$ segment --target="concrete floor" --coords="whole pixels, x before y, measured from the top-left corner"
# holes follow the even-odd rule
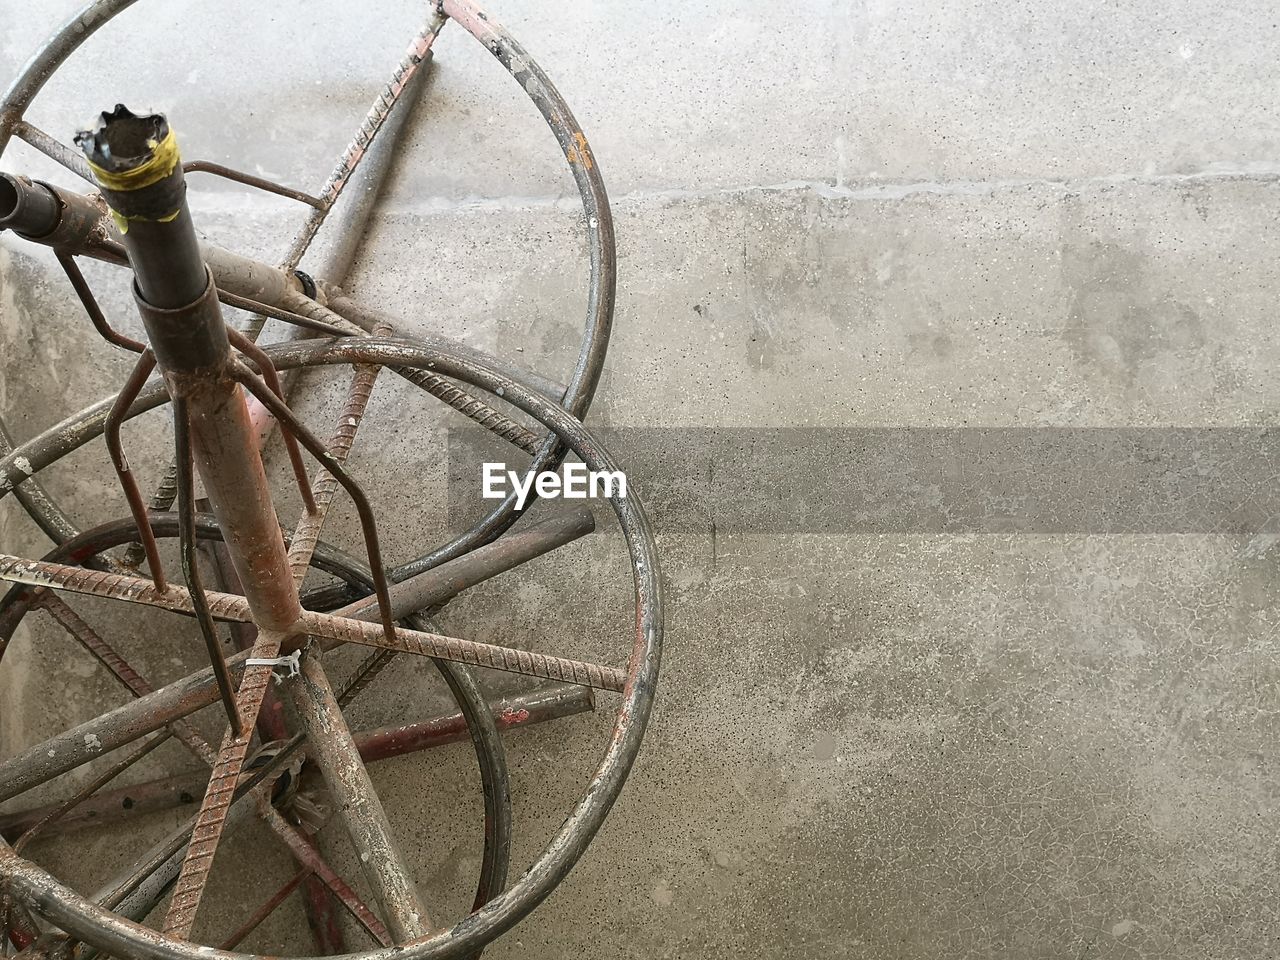
[[[1263,958],[1277,955],[1277,578],[1269,428],[1280,409],[1276,329],[1280,23],[1256,5],[1009,2],[614,5],[511,0],[493,8],[557,82],[589,135],[613,197],[621,257],[617,324],[602,392],[588,419],[626,452],[660,535],[670,624],[659,700],[640,763],[596,844],[555,896],[488,952],[488,957]],[[498,65],[459,31],[446,29],[398,178],[373,227],[350,289],[403,315],[409,330],[442,330],[546,372],[567,369],[580,331],[586,269],[572,186],[546,129]],[[278,4],[140,4],[92,41],[37,102],[32,119],[61,136],[116,100],[166,109],[187,153],[314,188],[353,129],[419,14],[397,2],[372,26],[350,5]],[[126,364],[91,336],[45,252],[0,239],[0,407],[20,438],[115,390]],[[466,594],[442,619],[449,631],[567,654],[621,659],[629,614],[625,563],[612,525],[590,539]],[[478,464],[467,430],[389,378],[378,391],[355,463],[381,509],[412,511],[385,531],[393,559],[439,540],[477,510]],[[438,915],[461,916],[478,864],[477,787],[466,746],[375,766],[375,781]],[[121,698],[102,673],[35,622],[0,671],[5,754]],[[610,697],[597,713],[509,737],[521,867],[560,823],[604,746]],[[1221,459],[1186,457],[1205,497],[1118,496],[1092,482],[1150,461],[1115,450],[1078,460],[1083,428],[1191,428]],[[274,259],[300,218],[288,204],[193,180],[195,216],[216,240]],[[230,844],[201,929],[216,939],[289,872],[252,830]],[[155,816],[138,827],[43,845],[34,855],[87,890],[173,820]],[[200,655],[170,621],[130,614],[119,641],[161,681],[181,675]],[[126,510],[93,449],[46,478],[85,526]],[[423,664],[403,663],[356,710],[361,725],[429,711],[442,695]],[[0,78],[8,78],[73,3],[1,3]],[[943,443],[1003,443],[988,474],[933,477],[908,428],[944,428]],[[243,946],[259,952],[306,952],[310,940],[292,903]],[[159,417],[127,434],[144,476],[159,474],[167,429]],[[11,553],[45,546],[8,500],[0,508],[0,547]],[[114,320],[133,329],[119,274],[92,270]],[[1054,491],[1055,522],[1020,500],[1013,469]],[[877,428],[903,439],[903,457],[865,456]],[[303,409],[312,424],[328,423],[332,390],[312,389]],[[336,827],[323,833],[333,862],[356,873]],[[339,511],[328,537],[358,545],[350,511]],[[191,765],[176,749],[138,774]],[[302,38],[314,54],[298,65],[279,52]],[[4,169],[49,170],[15,149]],[[159,49],[153,63],[124,75],[128,56]],[[171,37],[187,27],[209,32],[182,48]]]

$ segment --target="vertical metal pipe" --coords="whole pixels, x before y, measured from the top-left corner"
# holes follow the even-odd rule
[[[112,112],[102,114],[96,127],[77,136],[119,229],[135,275],[135,297],[151,345],[173,396],[185,399],[193,455],[214,512],[224,530],[236,531],[227,546],[258,626],[285,634],[302,614],[280,530],[242,392],[231,375],[231,350],[212,278],[202,258],[185,197],[186,185],[173,132],[161,115],[136,116],[120,104]]]
[[[163,115],[137,116],[121,105],[102,114],[95,128],[77,136],[119,231],[135,275],[134,294],[151,346],[186,431],[178,431],[198,469],[253,616],[259,628],[260,656],[273,657],[283,642],[292,642],[301,607],[260,455],[252,433],[245,398],[232,375],[231,348],[211,272],[204,262],[186,201],[186,185],[174,135]],[[238,697],[231,697],[225,668],[207,617],[201,618],[215,668],[220,667],[231,725],[217,758],[188,849],[179,857],[177,880],[163,928],[167,934],[183,939],[189,937],[226,821],[270,672],[262,666],[247,672]],[[192,481],[188,472],[182,479],[184,513],[192,510]],[[192,592],[200,590],[193,561],[186,564]],[[194,542],[188,542],[186,560],[193,560]]]
[[[295,578],[278,524],[243,394],[232,375],[235,364],[210,271],[202,260],[185,199],[185,182],[173,133],[162,115],[138,117],[120,105],[102,116],[96,128],[77,136],[119,228],[135,273],[135,296],[150,342],[175,402],[185,408],[192,451],[259,633],[254,652],[262,659],[295,642],[301,611]],[[312,743],[331,790],[342,797],[344,819],[398,939],[415,939],[428,927],[406,864],[394,845],[389,824],[317,658],[307,658],[302,681],[292,686]],[[189,937],[246,752],[249,738],[229,735],[220,751],[175,888],[163,930],[179,938]],[[340,470],[337,458],[294,422],[294,430],[356,499],[367,534],[383,607],[390,608],[366,501]],[[270,671],[258,668],[245,674],[238,705],[243,722],[255,722]],[[260,397],[277,416],[287,412],[264,387]],[[318,523],[322,516],[309,499],[310,519]]]
[[[239,737],[243,731],[236,695],[213,618],[204,593],[197,557],[197,541],[195,531],[195,499],[189,421],[185,398],[175,395],[173,407],[178,489],[179,534],[182,570],[211,663],[232,732]]]

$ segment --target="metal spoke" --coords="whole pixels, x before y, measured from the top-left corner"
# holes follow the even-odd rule
[[[14,126],[13,133],[25,142],[86,181],[93,183],[93,177],[89,167],[82,155],[44,131],[24,120],[20,120]]]
[[[220,288],[218,294],[221,302],[236,309],[264,315],[294,325],[306,328],[315,332],[337,337],[354,335],[358,332],[345,327],[337,326],[322,320],[316,319],[260,301],[240,296]]]
[[[169,776],[110,791],[99,792],[78,804],[77,809],[51,824],[61,833],[88,825],[142,815],[190,802],[207,787],[208,773],[196,772]],[[370,763],[464,741],[468,738],[468,721],[462,713],[453,713],[415,722],[353,732],[353,737],[363,762]],[[594,700],[590,688],[566,684],[554,684],[488,702],[487,707],[500,730],[512,730],[594,710]],[[0,835],[16,837],[56,808],[57,804],[0,814]],[[339,704],[345,707],[361,689],[354,677],[348,678],[338,696]]]
[[[97,754],[85,745],[98,742],[111,750],[212,703],[218,698],[211,668],[187,676],[134,703],[127,704],[30,749],[0,765],[0,784],[14,784],[12,796],[87,761]],[[578,510],[520,531],[396,586],[392,591],[393,616],[400,619],[416,611],[424,598],[437,603],[473,585],[512,568],[592,529],[590,511]],[[98,590],[102,596],[129,596],[132,591],[118,589],[127,582],[146,592],[152,585],[137,578],[123,578],[46,561],[28,561],[10,557],[11,564],[0,563],[0,568],[9,570],[0,579],[35,580],[34,586],[63,586],[70,578],[77,582],[79,592]],[[210,593],[210,603],[217,618],[249,620],[244,597]],[[372,600],[360,600],[335,613],[358,618],[370,616],[375,608]],[[97,545],[104,549],[128,537],[133,529],[115,525],[116,539],[101,539]],[[171,535],[177,529],[174,515],[161,513],[154,521]],[[54,553],[91,549],[91,533]],[[227,658],[233,676],[239,675],[246,653]],[[171,602],[183,588],[173,587]]]
[[[45,590],[40,598],[40,605],[46,609],[138,696],[152,691],[150,685],[61,600]],[[319,856],[318,852],[310,852],[301,860],[331,888],[363,924],[371,913]],[[80,793],[72,801],[41,813],[37,826],[42,829],[62,818],[74,807],[87,801],[103,784],[166,738],[168,733],[152,740],[139,753]],[[195,755],[211,765],[216,762],[216,755],[206,741],[184,721],[177,721],[169,727]],[[296,830],[272,810],[270,815],[264,813],[270,827],[297,853]],[[207,788],[207,776],[202,783],[192,785],[188,789],[202,791]],[[179,788],[164,791],[171,799],[183,789]],[[126,795],[136,794],[148,785],[126,791]],[[379,938],[375,930],[371,935],[380,942]],[[35,831],[28,827],[28,835]]]
[[[427,370],[398,367],[390,367],[395,373],[439,399],[490,432],[532,455],[537,453],[542,442],[541,438],[496,410],[453,381]],[[306,317],[327,327],[341,329],[351,334],[360,334],[362,330],[338,312],[296,293],[285,293],[284,301],[294,314]],[[375,336],[394,334],[394,327],[387,319],[379,316],[366,332]]]
[[[429,21],[414,39],[393,73],[392,77],[374,103],[351,142],[347,146],[319,195],[324,206],[313,211],[292,242],[283,264],[288,269],[296,268],[329,212],[342,193],[361,161],[366,155],[400,97],[427,58],[435,38],[447,19],[434,9]]]
[[[290,693],[306,730],[309,749],[320,767],[355,849],[365,877],[383,908],[389,928],[397,943],[426,935],[431,925],[414,885],[406,861],[392,837],[391,826],[346,724],[336,698],[323,671],[318,649],[310,647],[303,649],[300,683],[290,684]]]
[[[104,772],[25,831],[13,845],[14,852],[19,853],[46,828],[69,813],[78,805],[88,799],[101,788],[169,739],[170,733],[166,731],[153,737],[136,750]]]
[[[274,366],[267,355],[251,341],[233,328],[228,326],[226,332],[231,345],[255,362],[267,387],[281,403],[285,404],[285,394]],[[283,437],[287,453],[306,512],[311,514],[316,512],[317,507],[296,437],[290,432]]]
[[[172,402],[176,455],[180,553],[182,570],[191,602],[206,648],[233,737],[239,739],[246,733],[221,644],[205,595],[197,558],[197,544],[194,526],[194,475],[189,428],[187,400],[178,394]]]
[[[138,696],[152,691],[150,685],[89,628],[63,601],[46,591],[39,600],[42,605]],[[18,853],[32,835],[63,818],[75,807],[86,802],[108,781],[167,738],[168,732],[151,740],[136,754],[92,783],[69,801],[41,813],[34,826],[28,827],[15,849]],[[364,905],[324,862],[315,850],[299,860],[306,863],[308,872],[319,876],[364,925],[372,915]],[[169,727],[196,756],[212,765],[217,760],[213,750],[185,721],[177,721]],[[269,825],[297,855],[297,831],[273,810],[264,814]],[[379,923],[370,932],[378,942],[385,943],[385,929],[379,935]],[[147,789],[147,784],[124,791],[126,797]],[[164,790],[170,799],[182,792],[184,788]],[[204,783],[194,784],[185,789],[204,790],[208,777]],[[105,805],[109,810],[113,804],[108,800]]]
[[[113,344],[134,353],[142,353],[147,349],[145,344],[121,334],[110,325],[93,295],[92,291],[72,256],[62,250],[55,250],[55,256],[65,272],[83,307],[95,328],[104,339]]]
[[[242,364],[236,364],[235,371],[238,379],[307,450],[314,457],[324,465],[327,475],[343,487],[355,506],[360,523],[378,600],[381,620],[384,632],[390,643],[395,634],[395,626],[390,614],[391,606],[373,510],[362,488],[345,469],[340,458],[333,453],[300,422],[280,399]],[[300,571],[305,571],[309,557],[306,561],[294,566],[295,590]],[[295,548],[299,540],[295,533]]]
[[[120,430],[125,414],[133,403],[156,364],[155,355],[149,349],[143,352],[108,414],[104,424],[103,435],[118,479],[139,530],[140,540],[156,590],[163,593],[167,587],[154,535],[150,526],[142,496],[123,449]]]
[[[229,730],[219,751],[178,877],[163,926],[165,934],[184,940],[189,936],[226,823],[226,819],[245,760],[261,703],[272,674],[270,666],[249,666],[245,670],[236,699],[239,710],[239,733]],[[270,630],[261,630],[252,654],[260,658],[274,657],[286,635]]]
[[[153,693],[153,687],[64,601],[51,591],[42,590],[36,602],[44,610],[87,650],[137,698]],[[208,743],[188,721],[179,719],[168,725],[169,731],[196,756],[211,766],[216,755]]]
[[[222,943],[218,949],[229,951],[235,948],[279,907],[313,872],[308,868],[302,867],[260,906],[231,934]]]
[[[312,840],[291,824],[271,805],[268,797],[258,792],[255,796],[260,814],[286,843],[297,861],[315,874],[325,886],[344,906],[375,942],[381,945],[389,945],[393,942],[386,927],[341,877],[336,874],[323,859]]]
[[[200,172],[209,174],[303,203],[315,208],[324,206],[324,200],[267,179],[243,172],[214,162],[197,160],[184,162],[182,166],[184,173]]]
[[[50,829],[60,833],[70,832],[99,823],[122,822],[130,818],[189,804],[202,795],[207,785],[208,775],[207,770],[168,776],[129,786],[100,791],[77,805],[76,809],[52,823]],[[14,839],[36,822],[44,818],[57,804],[46,805],[0,814],[0,837]]]

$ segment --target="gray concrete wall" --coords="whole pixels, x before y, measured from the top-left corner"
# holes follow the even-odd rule
[[[1279,24],[1258,5],[1063,3],[542,4],[512,0],[492,7],[559,84],[590,137],[614,199],[620,254],[618,320],[604,386],[588,422],[619,435],[643,426],[685,464],[679,428],[1270,427],[1278,410],[1276,308]],[[687,478],[657,456],[635,482],[655,507],[668,589],[668,651],[657,711],[634,777],[590,854],[548,902],[487,954],[493,957],[1274,957],[1276,950],[1277,557],[1271,538],[1190,518],[1177,532],[993,532],[981,523],[943,535],[905,521],[885,532],[824,534],[714,521],[663,508]],[[581,325],[585,270],[571,183],[544,126],[498,66],[460,31],[447,29],[396,185],[376,221],[351,289],[404,315],[410,330],[446,330],[532,366],[565,370]],[[60,136],[116,99],[165,108],[189,153],[307,186],[319,184],[418,17],[411,4],[393,4],[370,26],[360,11],[315,4],[138,4],[47,88],[32,118]],[[111,391],[125,366],[93,338],[44,254],[0,240],[4,413],[23,437]],[[621,658],[629,603],[615,532],[607,526],[589,542],[470,593],[444,618],[459,633],[577,655]],[[375,780],[440,913],[464,911],[478,855],[474,766],[461,746],[376,767]],[[449,457],[452,420],[388,379],[370,413],[386,439],[359,447],[356,461],[382,509],[411,509],[416,521],[387,529],[394,558],[446,533],[447,497],[475,466]],[[527,863],[563,817],[602,749],[609,697],[597,715],[511,736],[519,863]],[[4,750],[31,742],[119,694],[48,632],[32,629],[4,671]],[[296,210],[205,181],[192,191],[197,217],[216,239],[268,257],[285,245]],[[92,451],[49,478],[85,523],[125,511]],[[109,831],[36,851],[88,888],[139,840]],[[2,3],[1,77],[9,77],[68,3]],[[408,663],[357,710],[361,723],[402,716],[408,697],[441,698],[428,671]],[[154,648],[152,621],[126,621],[123,642],[164,679],[199,661],[195,647]],[[230,865],[268,841],[249,835],[230,848],[207,931],[226,930],[246,908]],[[763,467],[751,488],[766,504],[805,496],[803,460]],[[293,904],[245,945],[259,951],[304,951],[308,940]],[[185,26],[209,33],[126,75],[119,55]],[[0,538],[8,551],[41,549],[31,526],[5,503]],[[130,432],[144,471],[159,471],[165,425]],[[861,465],[851,454],[848,510],[875,513]],[[121,325],[132,322],[118,275],[93,272]],[[317,425],[331,415],[321,388],[303,408]],[[288,874],[283,855],[261,877],[261,895]],[[328,828],[329,854],[354,873],[336,828]],[[305,38],[310,62],[290,63],[278,51]],[[350,514],[341,514],[331,536],[358,544]],[[146,771],[190,763],[175,750]],[[47,692],[66,682],[79,694],[62,703]],[[1080,471],[1060,465],[1069,491]],[[15,150],[5,169],[33,162]]]

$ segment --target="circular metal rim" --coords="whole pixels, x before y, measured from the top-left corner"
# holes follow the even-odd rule
[[[600,827],[621,790],[640,747],[653,702],[660,661],[663,626],[660,575],[651,528],[638,498],[613,496],[609,500],[621,525],[632,566],[636,608],[635,633],[624,690],[609,745],[583,796],[540,855],[515,884],[447,931],[387,948],[341,955],[346,960],[442,960],[462,956],[487,944],[528,915],[572,869]],[[617,464],[585,427],[565,409],[477,361],[403,338],[361,338],[330,342],[306,341],[272,348],[272,361],[281,369],[335,364],[368,363],[429,369],[502,396],[547,427],[592,470],[617,470]],[[256,955],[225,952],[168,937],[110,913],[61,884],[43,870],[7,851],[0,852],[0,872],[15,895],[38,913],[72,935],[103,950],[153,960],[250,960]]]
[[[616,295],[616,251],[612,215],[599,166],[569,106],[549,78],[509,32],[471,0],[436,0],[437,9],[458,23],[491,53],[519,84],[541,114],[555,136],[577,185],[586,221],[590,268],[587,319],[577,360],[561,404],[578,419],[585,418],[602,373],[611,332]],[[0,99],[0,158],[29,106],[58,68],[91,35],[138,0],[94,0],[77,12],[38,49]],[[398,569],[398,578],[405,578],[455,558],[502,535],[520,517],[513,492],[468,531]],[[555,469],[562,462],[566,449],[548,434],[529,469],[536,471]],[[525,509],[536,499],[531,493]]]

